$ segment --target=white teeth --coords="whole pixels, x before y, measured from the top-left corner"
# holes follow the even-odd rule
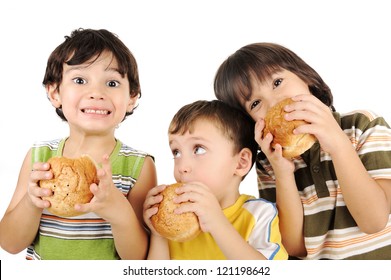
[[[109,112],[106,110],[99,110],[89,109],[85,109],[84,111],[85,113],[94,114],[107,115]]]

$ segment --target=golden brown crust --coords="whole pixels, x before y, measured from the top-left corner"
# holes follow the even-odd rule
[[[315,136],[310,134],[302,134],[294,135],[293,132],[294,129],[299,126],[307,123],[303,120],[297,120],[289,121],[285,120],[284,115],[287,113],[284,111],[284,107],[289,104],[293,103],[292,99],[288,98],[280,102],[268,110],[267,114],[265,118],[265,127],[263,133],[263,137],[267,135],[269,132],[273,135],[273,139],[272,146],[273,147],[277,144],[281,145],[283,150],[282,153],[283,156],[290,159],[296,157],[300,155],[310,148],[316,141]]]
[[[72,159],[64,157],[54,157],[47,160],[50,164],[53,174],[53,178],[49,180],[41,180],[39,183],[40,187],[52,189],[53,195],[48,197],[43,197],[44,200],[48,200],[52,205],[47,209],[49,212],[58,216],[68,217],[75,216],[82,214],[74,209],[75,204],[82,204],[90,202],[93,196],[90,190],[90,185],[93,183],[98,183],[96,164],[94,162],[89,156],[83,156],[76,159]]]
[[[161,235],[166,238],[175,241],[179,242],[183,242],[188,241],[194,238],[201,232],[198,219],[196,215],[192,212],[188,212],[180,214],[175,214],[174,210],[180,206],[180,204],[173,203],[173,198],[177,196],[175,189],[183,184],[179,183],[176,183],[166,187],[162,192],[163,200],[159,203],[158,208],[159,208],[157,213],[151,217],[151,222],[156,231]]]

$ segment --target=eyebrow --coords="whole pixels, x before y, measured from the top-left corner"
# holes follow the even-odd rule
[[[65,66],[70,68],[66,70],[65,69],[64,73],[68,73],[74,71],[82,70],[87,68],[91,65],[89,64],[82,64],[80,65],[69,65]],[[107,67],[105,70],[105,72],[116,72],[121,75],[121,74],[118,68],[111,67]]]
[[[197,142],[198,141],[204,141],[210,143],[211,141],[203,137],[197,136],[192,136],[191,135],[190,140]],[[170,145],[174,142],[176,141],[173,140],[169,140],[169,145]],[[176,133],[175,135],[177,135]]]

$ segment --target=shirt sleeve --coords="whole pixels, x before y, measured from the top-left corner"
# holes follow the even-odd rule
[[[370,175],[375,179],[391,179],[391,130],[385,119],[372,112],[366,111],[357,111],[352,114],[344,116],[343,120],[346,122],[350,122],[349,129],[344,130],[350,139],[360,159]],[[348,125],[343,123],[341,127],[348,127]]]
[[[279,230],[279,225],[278,212],[275,204],[262,199],[255,199],[247,201],[243,206],[250,212],[254,219],[254,225],[252,231],[249,236],[248,241],[251,246],[255,248],[267,258],[270,259],[287,259],[288,255],[281,241],[281,234]]]

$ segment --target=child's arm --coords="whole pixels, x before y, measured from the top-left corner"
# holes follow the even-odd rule
[[[186,212],[194,212],[198,217],[201,229],[204,232],[209,232],[213,237],[219,247],[226,257],[228,259],[267,259],[263,255],[246,242],[228,220],[225,216],[217,199],[213,193],[209,189],[209,188],[202,184],[190,183],[192,184],[187,184],[177,189],[178,194],[184,192],[173,200],[178,203],[189,201],[193,203],[184,204],[174,211],[179,214]]]
[[[129,201],[131,201],[131,194],[127,199],[114,185],[112,179],[111,167],[108,157],[104,157],[102,164],[102,169],[98,169],[98,176],[100,180],[99,185],[91,184],[91,190],[94,196],[90,203],[76,206],[78,211],[87,212],[94,212],[110,223],[114,239],[116,249],[121,259],[145,259],[147,253],[148,241],[148,236],[142,222],[138,218],[137,214],[141,211],[133,206]],[[155,168],[152,159],[146,158],[139,178],[132,192],[137,189],[142,190],[147,190],[156,184]],[[136,206],[140,207],[140,203]],[[132,195],[138,196],[133,193]]]
[[[290,256],[303,256],[307,255],[304,243],[303,227],[304,219],[304,215],[303,208],[297,188],[294,175],[294,163],[282,157],[282,147],[277,144],[273,150],[271,147],[271,143],[273,139],[272,135],[268,134],[262,139],[262,133],[264,126],[264,121],[261,119],[256,122],[254,134],[255,134],[255,139],[260,146],[262,151],[267,157],[274,171],[276,186],[276,203],[279,213],[280,222],[279,223],[282,237],[282,241]]]
[[[150,241],[150,246],[147,259],[150,260],[170,260],[170,256],[168,244],[168,240],[165,238],[159,235],[155,234],[151,234]]]
[[[346,204],[351,214],[362,231],[369,233],[374,233],[384,228],[388,220],[391,208],[391,180],[375,180],[371,177],[361,161],[351,142],[333,117],[328,107],[321,103],[318,99],[311,95],[301,95],[293,98],[296,102],[292,107],[292,113],[287,117],[290,119],[303,119],[309,122],[311,125],[304,125],[297,128],[297,133],[310,133],[316,135],[323,150],[331,155],[338,180]]]
[[[391,208],[391,180],[375,180],[370,176],[347,137],[343,138],[343,136],[334,149],[329,153],[332,155],[333,163],[341,190],[346,204],[351,214],[359,227],[363,232],[370,233],[374,233],[384,229],[388,221]]]
[[[23,162],[20,172],[19,177],[15,191],[10,203],[0,223],[0,246],[5,250],[11,253],[16,254],[23,250],[31,244],[35,238],[39,227],[41,215],[44,207],[50,207],[50,203],[41,199],[44,196],[48,196],[52,194],[49,189],[43,189],[38,186],[38,181],[42,179],[51,179],[53,175],[49,170],[51,165],[44,163],[34,163],[33,168],[31,165],[31,150],[29,150]]]
[[[232,260],[263,260],[268,259],[253,247],[247,242],[243,238],[227,219],[224,215],[220,220],[213,223],[209,230],[210,233],[213,237],[219,247],[227,259]]]

